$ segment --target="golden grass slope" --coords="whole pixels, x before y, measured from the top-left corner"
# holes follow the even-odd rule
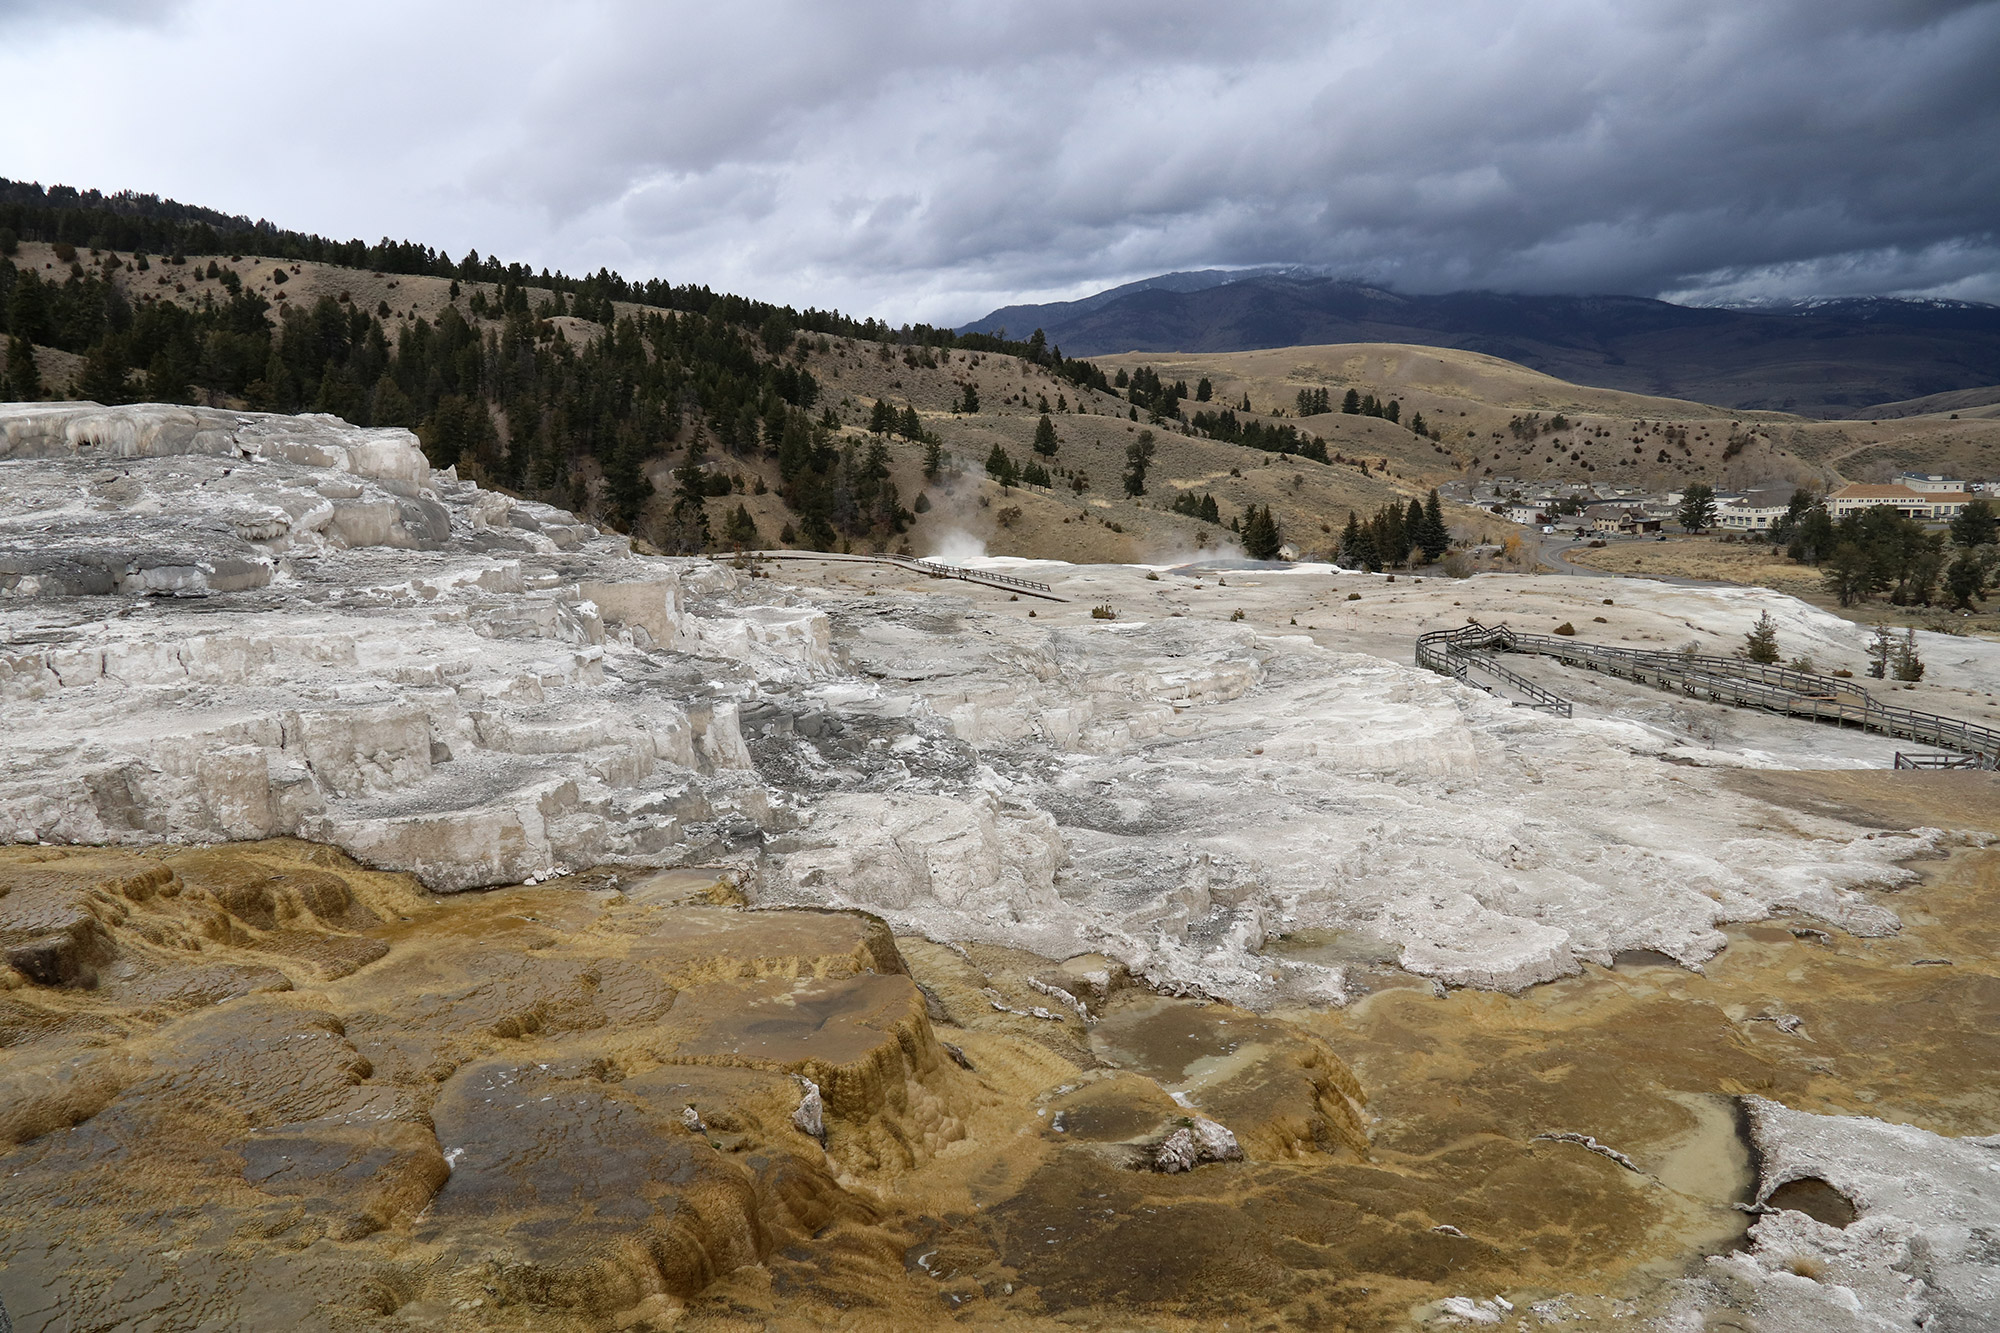
[[[875,399],[916,407],[927,428],[943,438],[952,466],[944,483],[925,481],[922,445],[892,439],[892,471],[907,507],[925,492],[932,506],[902,539],[920,555],[972,537],[999,554],[1117,562],[1160,559],[1220,548],[1231,540],[1226,531],[1167,511],[1179,490],[1213,491],[1227,521],[1253,504],[1271,504],[1286,536],[1308,552],[1323,552],[1351,509],[1367,514],[1392,500],[1405,504],[1457,471],[1449,457],[1391,423],[1344,417],[1335,430],[1310,427],[1371,468],[1290,460],[1129,420],[1131,404],[1114,395],[1083,391],[1044,368],[1011,356],[960,351],[934,353],[928,358],[857,339],[827,338],[787,353],[815,374],[850,443],[861,445]],[[178,267],[156,259],[141,273],[127,252],[110,276],[131,302],[165,301],[189,306],[228,297],[221,279],[204,277],[210,260],[281,309],[329,298],[382,317],[390,337],[420,319],[433,322],[452,304],[477,328],[499,326],[470,315],[470,298],[478,291],[497,301],[495,284],[461,283],[454,301],[451,280],[250,257],[193,257]],[[985,478],[984,461],[997,443],[1019,463],[1027,461],[1043,400],[1048,403],[1064,444],[1052,463],[1086,474],[1088,490],[1001,489]],[[743,492],[708,502],[714,531],[739,503],[752,514],[764,544],[775,545],[785,525],[799,521],[780,501],[774,460],[711,454],[712,468],[743,478]],[[1121,482],[1128,446],[1146,428],[1155,431],[1157,452],[1144,497],[1126,497]],[[49,244],[23,243],[13,261],[59,282],[68,272]],[[57,391],[81,368],[81,358],[42,348],[44,379]],[[603,332],[599,324],[565,315],[552,321],[565,339],[581,344]],[[663,497],[669,491],[679,449],[657,462],[653,477]],[[972,416],[952,411],[965,383],[977,387],[982,411]],[[1486,531],[1489,516],[1461,510],[1452,519],[1469,535]],[[553,295],[548,289],[528,288],[531,307]],[[619,303],[619,316],[646,314],[651,308]],[[105,257],[78,256],[97,267]]]
[[[1385,421],[1349,418],[1306,426],[1351,460],[1367,460],[1366,473],[1354,462],[1326,465],[1262,452],[1131,419],[1131,404],[1120,397],[1084,390],[1020,358],[962,351],[931,353],[931,362],[854,340],[832,339],[804,359],[852,439],[858,444],[875,399],[914,405],[928,428],[942,438],[956,471],[938,483],[922,477],[922,446],[892,441],[894,475],[907,504],[922,492],[931,506],[907,536],[912,550],[924,554],[960,532],[985,542],[992,553],[1097,562],[1156,561],[1217,549],[1230,540],[1228,532],[1169,511],[1173,498],[1184,491],[1213,493],[1226,522],[1253,505],[1270,505],[1286,537],[1310,554],[1327,551],[1350,509],[1365,515],[1391,501],[1406,504],[1457,470],[1428,440]],[[984,462],[996,444],[1020,464],[1034,458],[1032,440],[1045,401],[1062,443],[1050,464],[1085,474],[1088,489],[1015,487],[1005,492],[985,477]],[[1128,448],[1143,430],[1152,430],[1156,450],[1143,497],[1126,497],[1122,483]],[[746,503],[767,538],[789,521],[775,495],[716,501],[717,506]],[[768,460],[727,460],[724,466],[776,483],[775,468]],[[1460,509],[1450,517],[1468,535],[1486,532],[1491,517]],[[977,388],[982,410],[973,416],[951,410],[967,382]]]
[[[1358,343],[1214,354],[1131,354],[1102,359],[1106,367],[1152,365],[1166,378],[1212,379],[1218,400],[1251,401],[1290,412],[1300,389],[1327,387],[1336,401],[1349,388],[1401,401],[1406,419],[1417,410],[1443,434],[1452,462],[1469,474],[1590,481],[1615,485],[1677,486],[1700,479],[1725,489],[1781,479],[1828,488],[1846,481],[1879,481],[1904,468],[1945,472],[1974,479],[2000,477],[2000,405],[1974,406],[1985,390],[1890,406],[1875,420],[1821,421],[1772,412],[1754,412],[1573,384],[1501,359],[1472,352],[1399,344]],[[1561,413],[1573,429],[1522,440],[1509,427],[1532,413],[1546,422]],[[1334,441],[1339,425],[1326,415],[1298,423]],[[1891,413],[1898,406],[1921,408],[1919,414]]]
[[[944,443],[954,466],[948,481],[926,482],[920,445],[892,442],[893,472],[907,505],[923,492],[930,504],[904,539],[920,555],[969,535],[995,553],[1096,561],[1157,560],[1226,544],[1226,533],[1166,510],[1182,490],[1212,491],[1227,521],[1252,505],[1270,505],[1286,536],[1308,554],[1323,553],[1351,510],[1366,514],[1393,500],[1403,504],[1452,477],[1556,478],[1612,486],[1677,487],[1699,479],[1725,489],[1776,480],[1823,487],[1883,479],[1906,467],[1976,478],[2000,477],[2000,407],[1917,400],[1905,405],[1930,411],[1872,421],[1817,421],[1576,385],[1498,358],[1472,352],[1398,344],[1341,344],[1213,354],[1130,354],[1096,359],[1108,373],[1150,364],[1166,378],[1214,382],[1213,408],[1234,407],[1240,418],[1293,422],[1350,462],[1328,467],[1154,427],[1157,455],[1142,498],[1123,495],[1124,452],[1147,423],[1131,421],[1128,401],[1083,390],[1018,357],[966,352],[930,353],[831,337],[787,353],[813,372],[851,440],[858,443],[876,399],[911,405]],[[420,319],[435,321],[449,303],[466,316],[475,290],[497,298],[495,287],[433,278],[255,258],[213,260],[279,307],[311,304],[324,296],[381,316],[390,335]],[[1024,463],[1045,401],[1064,441],[1052,464],[1085,474],[1088,490],[1001,489],[984,479],[984,461],[996,443]],[[205,277],[210,257],[138,271],[128,253],[111,276],[131,301],[191,304],[227,296],[220,280]],[[743,478],[743,493],[710,501],[712,525],[742,503],[769,545],[795,517],[779,502],[771,460],[719,458],[712,465]],[[1443,438],[1435,443],[1391,422],[1333,412],[1298,420],[1293,410],[1299,389],[1325,387],[1336,402],[1349,387],[1402,402],[1406,421],[1419,411]],[[48,245],[23,242],[14,262],[59,280],[67,270]],[[45,380],[58,387],[75,374],[81,358],[37,348]],[[1467,538],[1499,530],[1490,516],[1458,509],[1451,522]],[[595,338],[602,326],[566,315],[551,322],[573,344]],[[1532,414],[1544,423],[1561,414],[1568,430],[1517,435],[1511,423]],[[961,416],[952,409],[968,382],[980,392],[981,413]],[[585,463],[586,510],[596,506],[595,478]],[[663,492],[677,453],[655,468]],[[530,288],[531,305],[552,293]]]

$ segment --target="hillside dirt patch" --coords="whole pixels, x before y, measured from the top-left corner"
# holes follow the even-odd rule
[[[1564,556],[1573,563],[1611,572],[1649,578],[1687,578],[1771,588],[1812,602],[1825,593],[1819,570],[1790,561],[1766,544],[1723,541],[1715,538],[1687,537],[1658,540],[1615,542],[1600,548],[1583,547],[1566,551]]]

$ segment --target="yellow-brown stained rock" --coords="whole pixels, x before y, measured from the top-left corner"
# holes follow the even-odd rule
[[[1217,1004],[1204,1004],[1133,994],[1114,1004],[1092,1032],[1092,1045],[1109,1063],[1148,1074],[1184,1096],[1185,1104],[1231,1128],[1249,1158],[1271,1160],[1316,1153],[1368,1153],[1367,1135],[1359,1111],[1365,1100],[1359,1081],[1323,1039],[1290,1023]]]
[[[1759,1092],[1811,1110],[1873,1113],[1961,1135],[2000,1129],[1978,1072],[2000,1060],[1994,853],[1963,851],[1895,900],[1905,932],[1861,941],[1800,921],[1745,927],[1701,975],[1633,960],[1514,996],[1388,988],[1343,1011],[1268,1016],[1107,988],[1089,995],[1100,1022],[1008,1012],[1060,1004],[1030,983],[1065,980],[1045,959],[912,943],[909,977],[870,917],[745,911],[564,887],[494,891],[442,901],[307,844],[275,842],[183,853],[0,847],[0,920],[11,898],[24,928],[89,919],[107,947],[92,988],[0,969],[0,1291],[18,1327],[538,1328],[571,1331],[670,1325],[689,1330],[940,1327],[1403,1328],[1413,1308],[1447,1295],[1569,1296],[1577,1327],[1627,1327],[1617,1308],[1729,1240],[1734,1141],[1726,1093]],[[1193,1113],[1234,1129],[1252,1159],[1160,1177],[1118,1151]],[[1943,817],[1879,775],[1826,775],[1797,794],[1883,819]],[[803,1075],[823,1084],[829,1104],[828,1151],[791,1125]],[[1637,1173],[1571,1142],[1535,1139],[1549,1129],[1588,1134],[1632,1156]],[[1356,1157],[1359,1095],[1344,1066],[1367,1083],[1367,1159]]]
[[[750,1173],[678,1121],[677,1114],[585,1068],[547,1067],[492,1058],[462,1068],[441,1090],[431,1115],[451,1173],[413,1234],[461,1263],[474,1259],[492,1270],[498,1287],[513,1301],[610,1314],[657,1294],[691,1297],[720,1274],[760,1260],[770,1247]]]
[[[672,907],[564,887],[500,891],[441,900],[305,843],[270,843],[181,853],[0,848],[0,916],[17,944],[63,936],[46,977],[10,967],[0,999],[0,1124],[9,1206],[0,1216],[0,1291],[21,1327],[135,1326],[170,1317],[200,1324],[330,1328],[397,1311],[454,1322],[477,1308],[590,1329],[667,1317],[718,1277],[798,1244],[894,1272],[900,1250],[874,1204],[837,1184],[836,1171],[912,1168],[958,1137],[959,1069],[940,1056],[918,993],[881,922],[861,914]],[[825,1087],[839,1166],[790,1122],[801,1089],[800,1074]],[[265,1294],[267,1257],[311,1254],[288,1267],[285,1295]]]
[[[675,1006],[667,1025],[673,1041],[662,1049],[662,1058],[674,1063],[726,1065],[793,1072],[819,1084],[831,1115],[856,1121],[886,1110],[907,1111],[907,1083],[937,1070],[940,1056],[924,1013],[923,997],[907,976],[864,975],[837,981],[776,979],[720,982],[688,992]]]

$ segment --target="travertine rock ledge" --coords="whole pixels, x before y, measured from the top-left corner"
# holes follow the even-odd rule
[[[1895,932],[1898,917],[1872,890],[1909,882],[1904,860],[1951,845],[1939,831],[1877,839],[1844,820],[1784,814],[1728,790],[1659,731],[1618,717],[1540,718],[1405,664],[1220,614],[1091,621],[1081,614],[1104,585],[1143,579],[1131,568],[1051,574],[1074,599],[1031,620],[1002,593],[898,575],[904,586],[806,588],[809,561],[762,579],[718,562],[650,559],[566,514],[431,472],[409,432],[183,407],[22,404],[0,411],[0,841],[63,845],[303,836],[446,891],[512,883],[596,865],[729,863],[756,902],[865,907],[906,931],[1008,944],[1058,958],[1098,951],[1149,980],[1254,1006],[1345,1001],[1354,957],[1378,957],[1445,984],[1517,991],[1644,948],[1696,967],[1723,945],[1722,924],[1796,911],[1858,936]],[[1337,932],[1349,958],[1272,947],[1304,932]]]
[[[901,1312],[895,1326],[925,1327],[941,1273],[907,1269],[905,1254],[939,1198],[964,1194],[968,1160],[993,1188],[1072,1144],[1047,1130],[1046,1103],[1096,1079],[1051,1050],[1083,1027],[1015,1035],[943,977],[920,989],[883,922],[856,912],[741,910],[730,885],[687,872],[634,878],[587,872],[556,886],[432,897],[406,876],[365,870],[333,849],[287,840],[190,851],[0,847],[0,1297],[18,1329],[205,1327],[324,1330],[376,1327],[594,1330],[668,1324],[717,1282],[811,1294],[821,1310],[864,1299]],[[1096,1098],[1116,1124],[1093,1133],[1075,1110],[1076,1152],[1116,1173],[1157,1156],[1177,1131],[1182,1109],[1150,1078],[1123,1074]],[[1242,1123],[1307,1105],[1327,1077],[1359,1096],[1353,1077],[1298,1031],[1264,1022],[1262,1035],[1318,1050],[1316,1072],[1218,1083]],[[1272,1153],[1283,1161],[1365,1148],[1344,1094],[1333,1094],[1342,1118],[1326,1149]],[[932,1024],[966,1017],[948,1052]],[[983,1281],[1013,1290],[997,1252]],[[1204,1120],[1209,1139],[1234,1144],[1228,1127]]]
[[[758,684],[815,680],[831,668],[825,615],[809,607],[743,606],[705,617],[690,605],[734,588],[736,576],[707,562],[650,561],[566,514],[432,473],[408,431],[355,429],[330,418],[281,418],[176,407],[0,406],[0,698],[10,719],[0,797],[0,839],[27,843],[301,836],[337,844],[378,866],[408,870],[438,890],[502,883],[610,859],[664,865],[792,820],[750,772],[736,713]]]

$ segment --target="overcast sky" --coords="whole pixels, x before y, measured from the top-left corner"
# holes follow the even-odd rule
[[[1686,299],[1922,292],[2000,302],[2000,0],[1372,0],[1248,3],[933,0],[796,3],[515,3],[0,0],[0,175],[109,190],[134,188],[343,238],[392,236],[576,271],[600,267],[893,319],[961,323],[1012,300],[1065,298],[1167,270],[1277,263],[1318,264],[1413,291],[1461,288],[1657,294]]]

